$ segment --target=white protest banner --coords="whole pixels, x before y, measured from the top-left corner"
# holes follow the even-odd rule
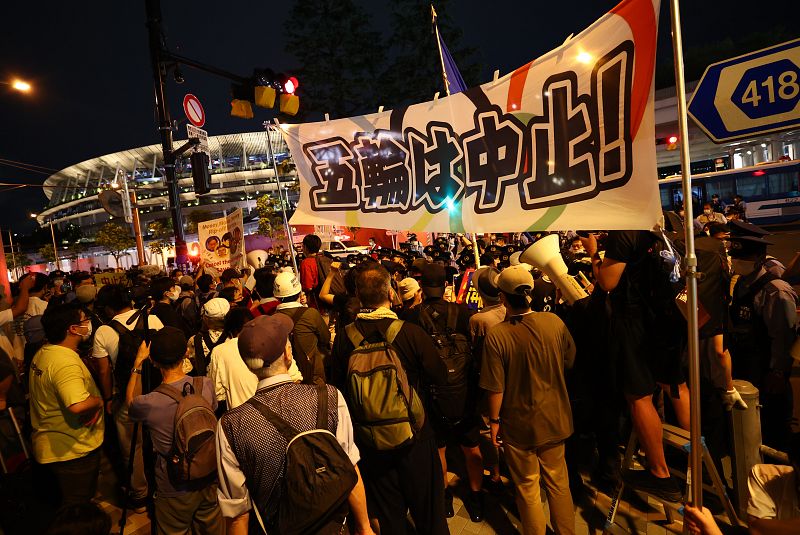
[[[321,224],[443,232],[499,232],[582,229],[650,229],[661,215],[656,168],[653,96],[658,0],[625,0],[581,33],[549,53],[495,81],[438,100],[365,116],[281,127],[297,166],[302,194],[291,224]]]
[[[200,254],[205,266],[214,267],[219,273],[228,268],[234,268],[239,269],[243,265],[245,254],[244,247],[243,220],[242,209],[237,209],[225,217],[198,223],[198,233]]]

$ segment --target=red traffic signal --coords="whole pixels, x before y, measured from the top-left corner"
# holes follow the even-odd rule
[[[678,139],[678,137],[674,135],[667,137],[667,143],[669,144],[673,144],[677,143]]]
[[[294,94],[298,87],[299,87],[299,83],[296,77],[290,76],[283,80],[282,87],[284,94]]]

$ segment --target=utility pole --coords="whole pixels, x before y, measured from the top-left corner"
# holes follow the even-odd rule
[[[163,34],[161,26],[161,5],[160,0],[145,0],[151,62],[153,73],[155,102],[158,118],[158,126],[161,140],[165,178],[168,194],[170,213],[175,234],[176,264],[180,265],[189,262],[181,213],[181,208],[175,169],[176,155],[174,151],[171,120],[168,106],[166,100],[164,78],[165,72],[162,55],[164,51],[163,44]]]
[[[62,268],[59,264],[59,259],[55,236],[54,231],[54,227],[52,217],[49,221],[50,228],[54,255],[54,261],[56,270],[60,270]]]

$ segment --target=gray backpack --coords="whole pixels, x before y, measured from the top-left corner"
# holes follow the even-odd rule
[[[194,377],[192,383],[186,382],[180,391],[169,385],[161,383],[154,391],[159,392],[175,400],[178,404],[175,415],[172,447],[165,457],[170,482],[183,486],[195,484],[201,487],[216,478],[217,471],[215,437],[217,420],[210,404],[202,395],[204,377]]]

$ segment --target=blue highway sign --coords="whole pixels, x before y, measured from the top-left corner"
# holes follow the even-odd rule
[[[716,143],[800,127],[800,38],[785,43],[713,64],[707,68],[689,103],[688,112],[702,130]]]

